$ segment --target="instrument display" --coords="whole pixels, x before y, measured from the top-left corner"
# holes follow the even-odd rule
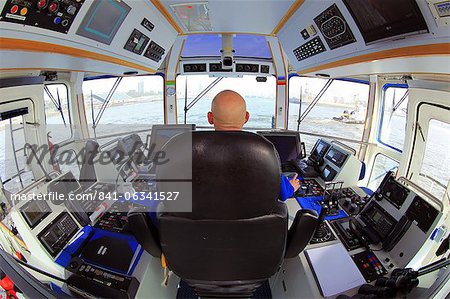
[[[20,210],[22,215],[26,221],[30,228],[34,228],[36,226],[48,216],[52,211],[48,203],[42,200],[32,200],[25,204],[24,204]]]
[[[327,154],[326,153],[326,158],[338,167],[341,168],[345,162],[348,156],[347,154],[341,152],[334,147],[331,147]]]
[[[69,213],[65,212],[56,217],[40,234],[39,232],[38,238],[42,245],[45,247],[52,257],[56,257],[64,247],[76,233],[78,230],[78,226]]]
[[[150,39],[144,34],[135,28],[132,33],[128,39],[124,47],[124,49],[137,54],[140,55],[142,54]]]
[[[1,21],[27,25],[59,32],[62,33],[67,33],[80,9],[84,2],[84,0],[8,0],[5,5],[1,14],[0,19]]]

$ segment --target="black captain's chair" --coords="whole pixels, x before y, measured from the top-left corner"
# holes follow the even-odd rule
[[[317,215],[313,211],[299,210],[288,233],[288,214],[286,205],[278,200],[280,185],[280,162],[276,151],[271,143],[263,137],[253,133],[237,131],[223,132],[199,131],[192,133],[192,212],[161,212],[157,218],[157,228],[152,224],[147,215],[138,209],[130,211],[128,220],[131,230],[144,249],[157,258],[164,253],[169,268],[194,289],[200,297],[251,297],[254,291],[276,272],[284,258],[297,257],[310,240],[317,225]],[[158,166],[156,170],[157,178],[167,178],[174,169],[185,169],[191,162],[178,158],[180,150],[189,140],[189,133],[184,133],[171,139],[164,149],[170,163]],[[163,180],[158,182],[158,191],[173,191],[173,185]]]
[[[83,190],[86,190],[90,186],[97,181],[96,171],[94,165],[94,160],[99,152],[99,145],[96,141],[88,139],[86,142],[81,163],[80,173],[79,178],[79,182]]]

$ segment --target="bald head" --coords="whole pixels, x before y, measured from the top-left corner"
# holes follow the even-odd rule
[[[242,96],[238,93],[234,91],[230,90],[225,90],[218,93],[214,98],[212,102],[211,108],[211,112],[208,112],[208,120],[210,124],[213,124],[215,129],[220,131],[233,130],[241,130],[244,125],[249,119],[249,114],[246,110],[246,105],[245,101]]]

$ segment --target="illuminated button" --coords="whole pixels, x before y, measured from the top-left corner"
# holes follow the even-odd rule
[[[21,9],[20,14],[21,15],[23,16],[27,14],[28,10],[25,6],[24,8]]]
[[[67,7],[67,13],[71,15],[74,15],[77,9],[76,6],[71,5]]]
[[[59,17],[55,17],[54,22],[55,24],[59,24],[61,22],[61,18]]]
[[[53,2],[49,5],[48,9],[50,13],[56,13],[59,7],[59,6],[58,2]]]
[[[45,7],[46,7],[48,3],[47,0],[39,0],[37,3],[38,10],[39,9],[45,9]]]
[[[18,13],[17,12],[19,8],[17,5],[13,5],[15,6],[12,6],[10,11],[11,11],[12,14]]]

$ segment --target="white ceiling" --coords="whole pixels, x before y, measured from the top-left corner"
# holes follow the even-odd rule
[[[177,21],[184,32],[186,29],[180,22],[170,6],[171,4],[188,3],[207,3],[209,11],[209,17],[211,21],[213,32],[239,32],[263,34],[270,34],[294,2],[294,0],[214,0],[206,1],[172,0],[161,0],[175,21]]]

